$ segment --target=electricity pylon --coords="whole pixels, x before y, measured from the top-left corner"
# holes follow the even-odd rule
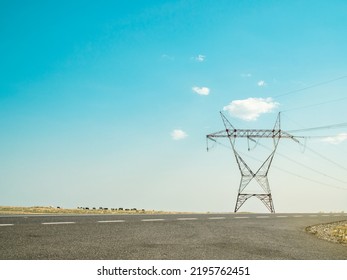
[[[241,179],[238,191],[238,194],[234,212],[237,212],[248,199],[252,197],[257,197],[267,208],[271,213],[275,213],[275,211],[268,178],[268,173],[280,140],[282,138],[289,138],[297,142],[299,142],[293,135],[281,130],[280,112],[278,115],[275,125],[273,129],[236,129],[227,119],[221,111],[220,113],[224,124],[225,130],[210,134],[207,135],[207,140],[211,140],[216,142],[215,138],[228,138],[235,156],[241,175]],[[236,138],[247,138],[247,139],[255,142],[255,138],[273,138],[273,150],[260,167],[254,172],[236,150],[235,145]],[[262,193],[250,193],[245,191],[247,187],[254,178],[262,189]]]

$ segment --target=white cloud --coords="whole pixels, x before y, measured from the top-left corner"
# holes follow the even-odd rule
[[[232,115],[238,118],[248,121],[256,121],[261,114],[268,113],[279,106],[279,103],[273,101],[272,98],[249,98],[242,100],[234,100],[228,105],[223,108],[223,110],[228,111]]]
[[[250,73],[242,73],[241,76],[243,78],[248,78],[252,77],[252,74]]]
[[[181,140],[187,137],[188,136],[185,131],[178,129],[176,129],[172,131],[171,134],[173,140]]]
[[[203,62],[206,58],[206,56],[204,55],[199,54],[199,55],[195,57],[195,60],[199,62]]]
[[[210,91],[211,90],[207,87],[200,87],[194,86],[196,87],[192,87],[192,90],[196,93],[200,95],[209,95]]]
[[[263,87],[268,85],[267,84],[264,80],[260,80],[257,84],[259,87]]]
[[[323,138],[322,141],[327,143],[334,144],[336,145],[341,143],[347,140],[347,133],[341,133],[337,135],[336,136]]]

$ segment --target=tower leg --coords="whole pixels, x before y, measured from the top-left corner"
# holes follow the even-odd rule
[[[266,207],[271,213],[275,213],[274,205],[273,203],[271,191],[270,193],[254,194],[238,193],[237,199],[234,212],[236,213],[247,200],[252,197],[257,197]]]
[[[241,179],[239,187],[237,199],[234,212],[237,212],[246,201],[253,196],[258,198],[266,207],[271,213],[275,213],[270,187],[267,175],[273,159],[276,150],[277,144],[274,150],[268,157],[256,172],[254,173],[234,148],[235,155],[241,174]],[[254,178],[263,191],[260,193],[248,193],[244,191],[250,183]]]
[[[274,207],[271,193],[267,194],[261,194],[256,196],[263,202],[263,203],[268,209],[271,213],[275,213],[275,211]]]

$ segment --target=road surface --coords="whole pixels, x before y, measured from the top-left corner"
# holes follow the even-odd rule
[[[44,215],[0,216],[0,259],[5,260],[13,259],[56,260],[62,259],[67,260],[77,259],[100,260],[106,259],[139,260],[153,259],[160,260],[230,259],[257,260],[292,259],[305,260],[327,259],[331,260],[336,259],[347,260],[347,246],[318,239],[314,236],[305,232],[306,226],[337,221],[347,220],[347,214],[184,214],[175,215]]]

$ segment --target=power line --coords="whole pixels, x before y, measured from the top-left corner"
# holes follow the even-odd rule
[[[347,122],[345,123],[334,124],[330,125],[317,127],[308,128],[296,130],[292,130],[286,131],[290,133],[297,132],[304,132],[316,130],[331,129],[339,128],[343,127],[347,127]]]
[[[344,170],[345,171],[347,171],[347,168],[336,162],[321,154],[313,150],[313,149],[303,145],[304,144],[299,143],[299,145],[300,145],[311,151],[313,153],[325,160]]]
[[[324,183],[321,182],[298,174],[293,173],[287,170],[285,170],[279,167],[274,165],[274,169],[275,168],[281,171],[289,174],[306,180],[315,183],[329,187],[335,188],[338,189],[347,191],[347,188],[340,187]]]
[[[315,169],[311,167],[305,165],[282,154],[278,152],[277,153],[277,154],[284,158],[285,158],[290,161],[298,165],[306,168],[318,174],[323,176],[334,180],[347,185],[347,182],[331,176]],[[269,148],[264,145],[260,144],[259,145],[261,146],[269,150],[270,150]]]
[[[286,132],[291,133],[306,132],[311,131],[329,129],[335,129],[340,128],[347,127],[347,122],[345,123],[334,124],[323,126],[317,127],[305,128],[293,130],[289,130]],[[305,140],[309,139],[318,138],[323,138],[334,137],[337,135],[315,135],[311,136],[294,136],[297,138],[305,138]],[[286,118],[297,125],[302,127],[303,126],[299,123],[289,118],[287,114],[283,114],[283,112],[281,112],[282,114],[282,116],[286,116]],[[303,145],[306,147],[306,144]]]
[[[347,168],[340,164],[321,154],[311,148],[307,147],[307,145],[300,142],[299,141],[299,145],[315,154],[323,159],[340,168],[344,170],[345,171],[347,171]],[[221,143],[214,139],[213,140],[214,142],[226,148],[231,149],[230,147]],[[317,138],[326,137],[324,136],[320,136],[306,137],[306,136],[302,138]],[[257,141],[256,145],[259,145],[267,149],[269,149],[269,148],[259,143],[259,141]],[[320,174],[324,174],[320,171],[315,170],[315,172],[317,172]],[[300,165],[304,165],[293,160],[291,160]],[[280,155],[289,159],[288,157],[283,155],[279,153],[279,155]],[[339,181],[342,181],[338,179],[336,179]],[[310,168],[306,166],[305,166],[305,167]],[[347,182],[343,182],[346,183],[347,183]],[[211,138],[210,140],[212,140]],[[328,174],[327,176],[329,176]]]
[[[329,184],[324,183],[317,180],[312,179],[295,173],[289,171],[281,168],[275,165],[273,167],[281,171],[286,173],[306,180],[315,183],[326,186],[338,189],[347,191],[347,188],[345,188]],[[263,162],[262,161],[256,158],[241,152],[241,154],[254,160],[259,162]],[[346,184],[346,182],[340,180],[327,175],[327,177],[329,177]],[[301,165],[312,170],[316,172],[318,172],[322,175],[323,174],[319,172],[302,164],[299,165]],[[296,163],[298,163],[297,162],[286,157],[288,159]],[[284,156],[280,154],[278,154],[281,156]]]
[[[327,84],[343,79],[347,78],[347,75],[344,75],[339,77],[325,81],[301,88],[289,91],[285,93],[284,93],[273,97],[276,98],[293,94],[309,89],[317,87],[323,85]]]
[[[274,165],[275,168],[284,172],[303,179],[322,185],[330,187],[347,191],[347,188],[340,187],[324,183],[321,182],[301,175],[286,170]],[[278,154],[286,159],[304,167],[312,171],[321,175],[339,182],[345,184],[347,184],[347,182],[331,176],[320,171],[314,169],[296,161],[280,153],[278,153]],[[247,156],[249,158],[259,162],[263,162],[262,161],[245,153],[239,152],[243,155]],[[223,147],[231,150],[231,147],[225,145],[214,139],[213,141],[219,145],[223,146]],[[261,146],[264,148],[269,149],[269,148],[259,143],[257,144]],[[325,160],[326,159],[335,164],[338,164],[336,163],[331,161],[323,156]],[[346,170],[347,170],[347,169],[342,166],[338,166],[340,167]],[[312,152],[314,152],[313,149]]]
[[[341,98],[332,100],[329,100],[327,101],[314,104],[307,105],[298,107],[296,107],[282,111],[281,111],[282,113],[285,112],[297,110],[311,108],[309,107],[313,107],[321,105],[325,105],[331,103],[338,102],[344,100],[346,100],[347,98],[347,97],[345,97]]]

